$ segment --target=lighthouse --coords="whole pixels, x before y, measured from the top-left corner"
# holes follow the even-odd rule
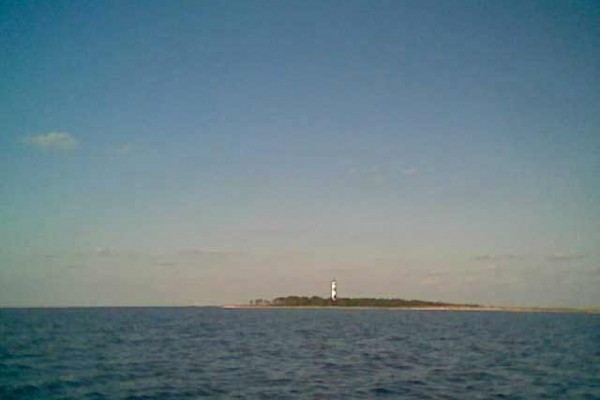
[[[337,297],[337,284],[335,279],[334,278],[331,282],[331,299],[334,303],[336,301]]]

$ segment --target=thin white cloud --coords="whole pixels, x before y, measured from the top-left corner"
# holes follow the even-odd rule
[[[487,264],[483,267],[487,270],[494,271],[498,269],[498,268],[497,264],[493,263],[489,263],[491,264]]]
[[[502,261],[513,260],[521,258],[520,256],[513,254],[485,254],[473,258],[477,261],[495,262]]]
[[[49,133],[37,135],[33,135],[25,138],[24,141],[27,145],[34,147],[45,149],[68,150],[74,150],[77,146],[77,140],[70,134],[66,132],[49,132]]]
[[[178,263],[174,261],[158,261],[157,264],[158,266],[167,267],[173,267],[178,265]]]
[[[224,257],[241,256],[245,253],[241,251],[217,250],[192,249],[184,249],[177,252],[177,254],[181,256],[202,257]]]
[[[437,285],[441,283],[442,283],[442,274],[438,273],[429,273],[420,279],[420,284],[423,285]]]
[[[133,150],[133,146],[131,144],[127,143],[119,146],[114,147],[113,151],[115,154],[126,155],[130,154]]]
[[[415,175],[419,172],[418,168],[414,167],[409,167],[401,170],[402,174],[406,176],[410,176]]]
[[[106,247],[97,247],[94,251],[94,253],[95,255],[103,257],[110,256],[113,254],[110,248]]]
[[[565,253],[564,254],[560,253],[558,254],[554,254],[547,257],[545,258],[549,261],[556,262],[567,262],[576,261],[580,260],[584,258],[582,255],[569,254]]]

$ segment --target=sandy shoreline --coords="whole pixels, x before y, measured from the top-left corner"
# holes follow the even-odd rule
[[[285,310],[298,309],[351,310],[377,310],[400,311],[442,311],[491,312],[506,312],[529,313],[581,313],[596,314],[600,313],[600,308],[588,308],[584,309],[572,308],[554,308],[532,307],[513,307],[491,306],[470,307],[468,306],[450,306],[428,307],[366,307],[358,306],[354,307],[334,306],[267,306],[245,305],[225,305],[220,308],[229,309],[264,309],[287,309]]]

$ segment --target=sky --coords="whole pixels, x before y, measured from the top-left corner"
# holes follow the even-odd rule
[[[514,306],[600,307],[600,3],[596,1],[331,1],[10,1],[0,3],[0,306],[219,305],[294,294],[328,296],[330,279],[337,279],[339,297],[387,297]]]

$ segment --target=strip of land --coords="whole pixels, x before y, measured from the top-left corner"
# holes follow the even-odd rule
[[[439,311],[484,311],[507,312],[542,312],[565,313],[600,313],[600,308],[570,308],[548,307],[519,307],[493,306],[473,304],[458,304],[417,300],[393,299],[367,298],[339,298],[334,301],[316,296],[309,297],[303,296],[288,296],[286,297],[279,297],[272,300],[256,299],[245,305],[228,305],[223,308],[248,309],[343,309],[368,310],[380,309],[387,310]]]

